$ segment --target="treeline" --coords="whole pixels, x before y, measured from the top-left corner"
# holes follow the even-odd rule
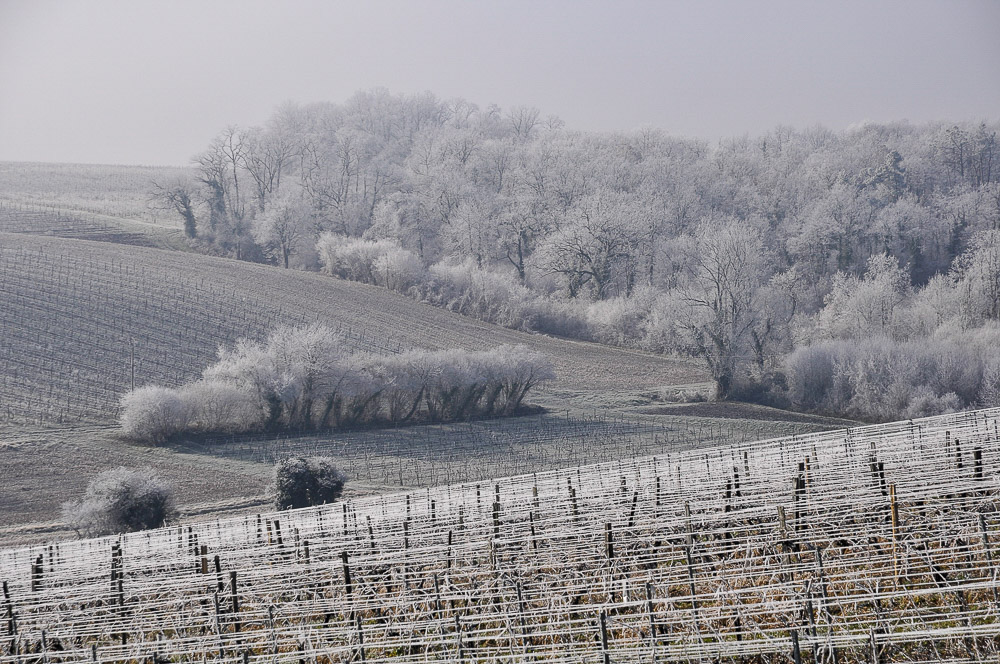
[[[788,385],[786,396],[788,404],[800,409],[848,415],[866,420],[883,421],[917,418],[974,407],[992,407],[1000,404],[1000,329],[994,327],[969,333],[960,333],[951,338],[899,342],[883,337],[868,338],[855,341],[826,341],[794,350],[784,361]]]
[[[123,396],[120,421],[123,433],[133,439],[159,443],[184,433],[231,433],[283,429],[304,430],[333,429],[380,423],[396,425],[418,422],[445,422],[515,414],[532,388],[555,377],[551,362],[525,346],[503,346],[487,351],[410,351],[395,355],[353,354],[340,336],[322,325],[277,329],[263,344],[243,339],[230,349],[221,349],[218,361],[205,369],[201,379],[176,389],[146,385]]]
[[[200,156],[189,179],[160,185],[160,198],[180,213],[192,237],[207,251],[308,269],[380,285],[453,310],[507,326],[703,358],[712,372],[718,397],[788,402],[785,357],[797,348],[841,338],[848,327],[856,338],[916,339],[976,329],[1000,321],[1000,151],[996,123],[866,124],[843,132],[779,127],[764,135],[723,140],[714,145],[649,129],[625,134],[567,131],[559,120],[524,106],[505,110],[429,95],[397,96],[378,90],[359,93],[343,104],[284,105],[262,127],[225,129]],[[886,284],[869,275],[874,258],[893,268],[896,294],[926,302],[936,297],[957,303],[946,320],[919,319],[921,327],[884,331],[865,298]]]

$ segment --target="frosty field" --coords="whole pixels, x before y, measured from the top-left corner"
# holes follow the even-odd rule
[[[719,407],[694,404],[679,416],[641,414],[677,388],[704,388],[705,373],[698,363],[509,330],[452,314],[375,287],[213,257],[110,242],[37,235],[29,227],[18,233],[0,233],[0,289],[5,297],[0,312],[4,343],[0,352],[0,434],[2,463],[0,541],[12,542],[40,541],[69,534],[59,522],[60,503],[80,495],[90,478],[107,467],[153,465],[175,483],[188,518],[215,512],[225,514],[248,504],[261,504],[274,459],[293,451],[337,454],[351,470],[350,492],[359,494],[554,468],[729,439],[745,440],[839,425],[832,419],[791,417],[774,409],[722,407],[736,419],[715,419]],[[316,321],[338,328],[360,349],[389,352],[409,347],[482,349],[506,343],[522,343],[548,354],[556,365],[557,380],[529,400],[551,412],[519,423],[485,422],[277,440],[194,441],[167,449],[136,447],[117,438],[115,422],[119,398],[131,387],[134,351],[135,384],[177,385],[197,377],[222,345],[242,337],[261,338],[277,324]]]
[[[318,508],[257,514],[116,537],[0,552],[8,621],[0,661],[14,663],[30,656],[63,660],[264,662],[284,658],[318,662],[380,661],[668,661],[749,657],[761,662],[835,662],[990,660],[997,655],[996,472],[1000,456],[997,409],[628,459],[590,466],[355,499]]]

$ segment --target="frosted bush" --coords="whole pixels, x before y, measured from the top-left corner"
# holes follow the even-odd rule
[[[911,367],[902,363],[904,353],[892,342],[886,339],[871,339],[859,344],[850,367],[850,376],[853,395],[848,406],[850,414],[859,416],[867,420],[886,421],[893,419],[905,408],[910,399],[910,382],[905,372]]]
[[[785,358],[784,363],[788,387],[788,398],[795,407],[809,410],[820,409],[833,387],[835,370],[835,360],[838,348],[836,344],[827,343],[816,346],[803,347],[795,350]]]
[[[393,424],[409,422],[418,414],[428,386],[437,367],[431,354],[423,351],[411,351],[398,355],[384,358],[381,364],[382,374],[385,380],[384,398],[387,420]]]
[[[214,432],[239,432],[259,429],[264,423],[264,412],[260,409],[254,396],[234,385],[220,382],[199,381],[183,386],[179,391],[181,397],[186,402],[190,416],[189,424],[192,429]]]
[[[902,413],[902,419],[913,419],[934,416],[959,411],[962,406],[961,400],[953,391],[940,396],[935,395],[933,391],[925,386],[917,387],[911,396],[906,409]]]
[[[587,321],[585,308],[581,302],[565,300],[549,297],[539,296],[525,302],[522,311],[523,318],[521,329],[570,338],[591,341],[595,338]]]
[[[683,306],[680,295],[674,291],[666,293],[656,293],[641,324],[641,338],[640,345],[647,350],[660,353],[678,353],[683,346],[681,337],[678,333],[678,313]]]
[[[190,409],[187,400],[175,389],[156,386],[145,386],[129,392],[122,397],[120,422],[123,434],[129,438],[154,443],[163,443],[171,436],[190,427]]]
[[[476,417],[514,414],[530,390],[555,376],[551,363],[543,356],[523,346],[505,346],[485,351],[448,350],[438,351],[414,350],[391,356],[350,353],[340,336],[319,324],[275,330],[263,344],[241,341],[232,350],[220,350],[219,361],[204,371],[202,379],[177,390],[153,387],[135,391],[123,400],[122,431],[136,439],[160,442],[179,432],[236,433],[283,426],[295,429],[346,427],[385,421],[395,424],[417,420],[436,422],[466,420]]]
[[[89,537],[128,532],[160,527],[177,515],[171,488],[150,469],[135,470],[120,467],[102,472],[90,482],[81,501],[68,502],[63,505],[63,519],[81,535]]]
[[[788,386],[788,398],[796,407],[881,421],[934,415],[991,403],[993,384],[1000,379],[1000,371],[991,367],[1000,366],[1000,348],[992,335],[981,332],[974,334],[957,334],[954,339],[928,339],[898,344],[884,338],[868,339],[856,342],[828,342],[797,349],[786,357],[784,364]]]
[[[931,342],[927,344],[927,356],[922,365],[929,374],[924,381],[938,394],[953,393],[962,403],[971,404],[975,403],[983,380],[985,349],[980,349],[972,345],[958,344],[950,342]]]
[[[262,416],[265,428],[274,426],[281,414],[281,399],[278,393],[279,377],[273,358],[261,345],[245,340],[239,340],[232,349],[220,348],[218,361],[204,370],[202,376],[204,381],[231,385],[252,396],[255,404]]]
[[[317,242],[316,249],[325,273],[345,279],[379,285],[401,292],[423,280],[424,270],[421,260],[410,251],[402,248],[397,241],[388,239],[369,240],[328,233],[324,233]]]
[[[527,329],[525,325],[531,303],[536,298],[528,288],[518,282],[513,273],[480,269],[470,258],[461,263],[443,262],[431,266],[429,270],[430,282],[425,290],[425,298],[458,313],[515,329]]]
[[[597,341],[608,344],[626,347],[640,345],[645,335],[645,324],[653,309],[656,298],[656,291],[650,287],[637,290],[631,297],[617,297],[592,303],[587,308],[587,319],[591,332]]]
[[[977,405],[984,408],[996,407],[1000,407],[1000,358],[991,358],[984,367],[981,385],[977,400]]]
[[[376,283],[390,290],[402,293],[407,291],[410,287],[419,284],[422,280],[425,272],[423,264],[417,256],[410,251],[397,246],[388,249],[374,258],[372,264],[372,271],[375,276]]]
[[[519,408],[526,394],[537,385],[555,378],[554,366],[545,356],[526,347],[519,346],[503,346],[496,349],[497,361],[501,378],[503,402],[498,414],[509,415]]]

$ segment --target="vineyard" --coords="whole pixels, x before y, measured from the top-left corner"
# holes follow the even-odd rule
[[[308,314],[272,304],[254,288],[239,289],[233,282],[212,271],[187,270],[174,260],[169,266],[156,266],[131,251],[106,250],[103,245],[20,238],[0,243],[0,289],[4,304],[0,311],[5,343],[0,356],[0,420],[63,423],[114,417],[120,396],[131,387],[134,367],[135,384],[157,383],[177,385],[196,376],[214,357],[219,344],[232,342],[241,337],[259,338],[279,324],[300,322]],[[356,342],[360,350],[398,349],[398,344],[342,326],[340,331]]]
[[[507,343],[524,343],[552,357],[564,388],[636,387],[704,380],[703,370],[690,363],[520,333],[466,319],[379,289],[302,272],[284,270],[192,254],[60,238],[0,233],[0,320],[5,342],[0,349],[0,422],[61,423],[110,420],[115,416],[120,396],[132,386],[133,369],[136,386],[152,383],[174,386],[195,378],[215,357],[218,347],[244,337],[260,339],[277,326],[321,322],[340,331],[357,349],[391,354],[407,347],[483,349]]]
[[[355,500],[334,505],[1,553],[0,574],[5,581],[0,662],[362,662],[473,661],[621,662],[734,660],[760,662],[994,661],[998,655],[997,472],[1000,467],[999,409],[699,450]]]
[[[116,165],[0,162],[0,204],[3,208],[47,210],[65,217],[95,215],[100,217],[142,222],[172,229],[180,229],[180,223],[175,214],[152,206],[150,200],[154,181],[163,182],[190,171],[184,168]]]
[[[68,212],[61,209],[34,205],[13,204],[0,200],[0,232],[19,233],[98,241],[140,246],[155,246],[166,241],[168,234],[161,229],[155,229],[155,233],[151,233],[149,228],[124,220],[119,220],[103,216],[78,212]]]
[[[746,443],[767,437],[827,429],[830,425],[781,422],[662,416],[655,418],[638,419],[601,413],[568,412],[440,425],[431,425],[319,435],[214,437],[184,444],[178,447],[199,454],[270,465],[290,456],[331,455],[353,481],[390,490],[490,480],[490,478],[580,466],[734,442]]]

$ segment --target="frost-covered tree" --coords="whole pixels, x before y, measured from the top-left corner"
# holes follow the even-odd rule
[[[295,146],[295,138],[281,121],[284,117],[279,113],[272,121],[267,129],[259,127],[251,128],[244,132],[241,149],[238,154],[239,164],[246,173],[253,185],[255,201],[259,211],[265,211],[268,202],[280,188],[283,173],[294,156]]]
[[[300,245],[309,235],[311,224],[311,212],[298,195],[285,194],[277,195],[267,200],[260,212],[253,220],[252,231],[255,241],[269,252],[273,259],[287,269],[289,265],[289,258],[300,250]]]
[[[755,328],[767,322],[761,320],[762,309],[759,305],[759,292],[767,277],[767,266],[761,234],[746,222],[732,220],[722,225],[704,224],[685,253],[689,268],[688,285],[682,290],[685,307],[681,314],[681,324],[686,332],[693,352],[706,360],[716,387],[717,398],[728,399],[752,355],[751,344]]]
[[[152,202],[154,206],[177,213],[183,221],[184,232],[187,237],[193,239],[198,235],[198,225],[196,211],[199,199],[197,185],[192,176],[188,174],[180,174],[163,182],[153,182]]]
[[[898,329],[897,312],[910,293],[910,282],[906,273],[891,256],[883,254],[869,259],[868,268],[862,279],[843,273],[838,273],[834,279],[831,292],[826,300],[826,304],[819,317],[819,326],[831,338],[853,338],[858,339],[874,336],[905,336],[906,330]]]
[[[188,428],[191,420],[191,412],[189,404],[176,389],[157,386],[144,386],[125,394],[121,401],[121,411],[120,422],[123,434],[129,438],[156,443],[162,443],[175,434]]]
[[[1000,229],[979,232],[972,240],[970,248],[957,264],[960,275],[958,286],[968,324],[975,324],[983,320],[1000,321]]]
[[[501,389],[502,405],[498,408],[489,403],[490,413],[495,412],[504,415],[513,414],[521,405],[528,392],[542,383],[555,379],[553,364],[541,354],[522,346],[501,346],[494,352]]]
[[[989,408],[1000,407],[1000,358],[991,358],[986,364],[983,369],[982,383],[976,405],[982,408]]]
[[[282,373],[273,356],[262,345],[244,339],[239,341],[231,348],[223,347],[219,349],[218,360],[203,371],[202,382],[230,385],[249,395],[257,408],[257,416],[251,421],[261,421],[264,428],[272,428],[278,425],[282,414],[283,395],[282,390],[283,384]]]
[[[623,194],[602,193],[587,198],[568,210],[559,230],[548,237],[542,249],[541,264],[546,272],[562,276],[570,297],[581,295],[587,289],[597,301],[611,296],[615,290],[623,294],[629,293],[634,284],[638,262],[637,250],[640,228],[636,222],[641,210]]]
[[[290,427],[312,427],[314,420],[314,405],[342,383],[345,368],[341,360],[346,353],[342,338],[324,325],[313,324],[302,327],[283,327],[276,330],[269,336],[266,345],[266,352],[278,370],[279,387],[278,392],[284,408],[284,420]]]

